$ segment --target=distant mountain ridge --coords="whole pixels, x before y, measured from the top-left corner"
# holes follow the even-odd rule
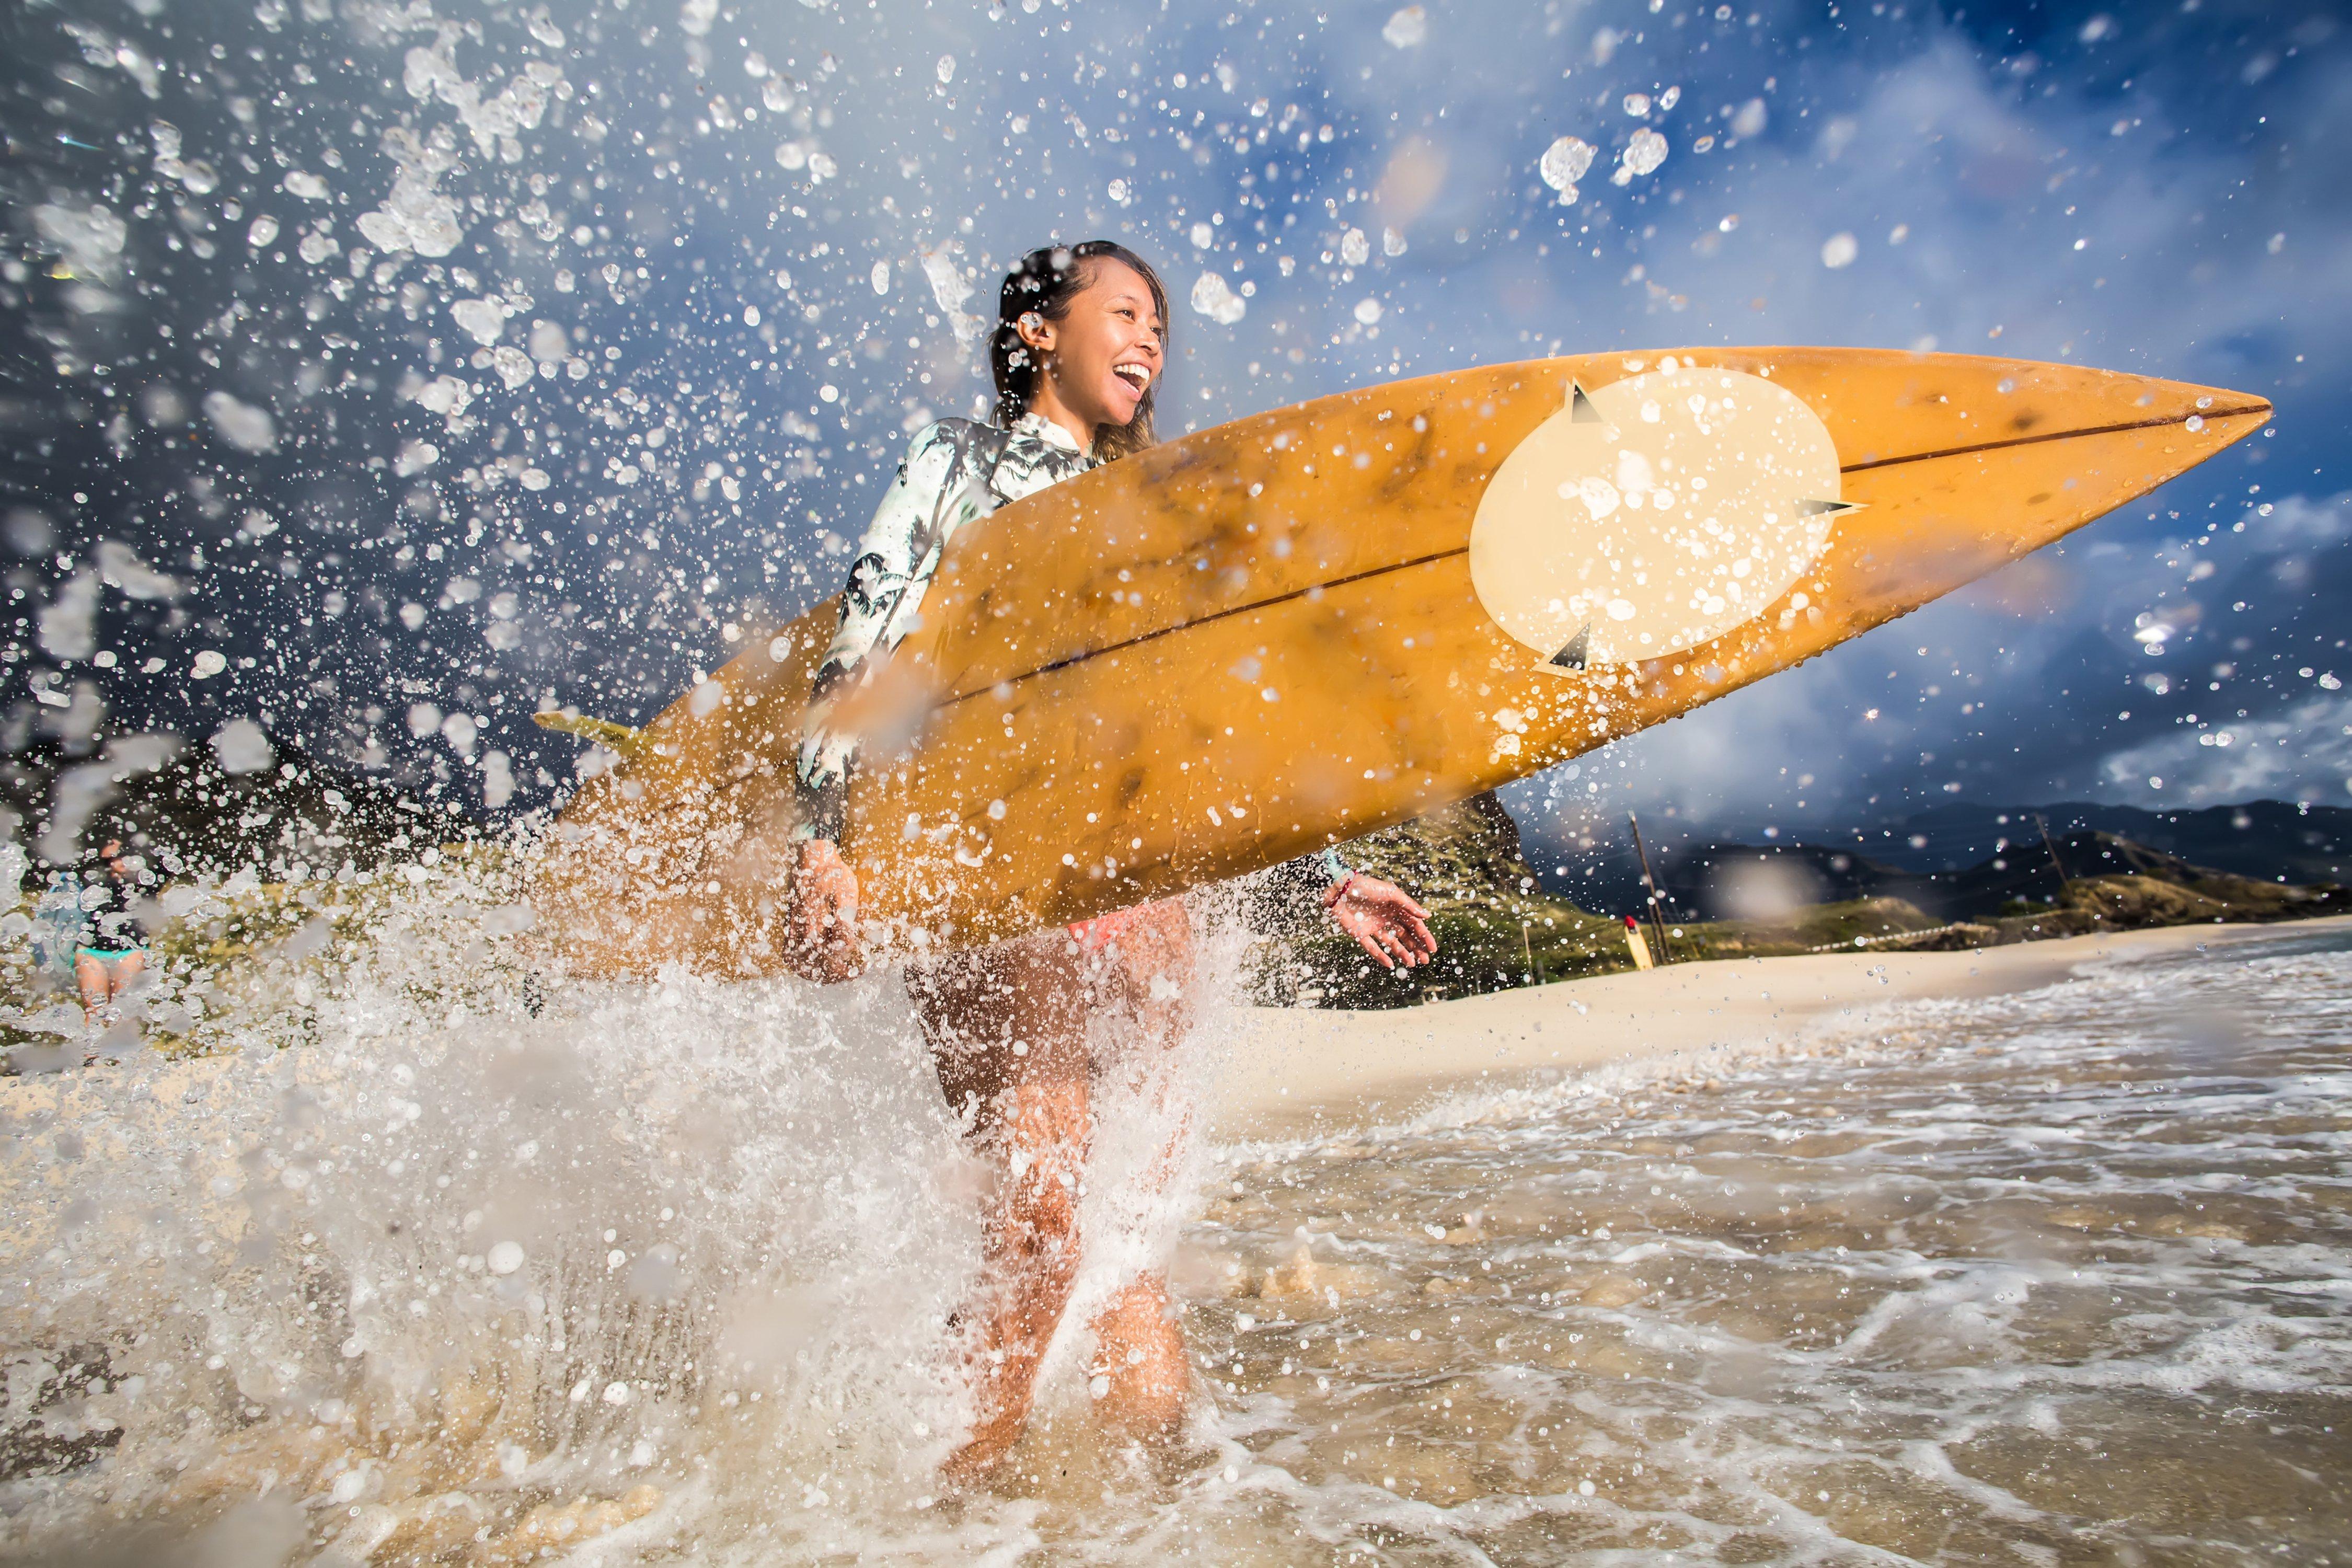
[[[1939,806],[1911,816],[1870,851],[1874,858],[1911,870],[1954,870],[1994,856],[1998,840],[2017,841],[2039,834],[2033,819],[2042,817],[2054,836],[2082,830],[2102,832],[2179,857],[2186,861],[2261,879],[2307,883],[2352,881],[2352,808],[2261,799],[2241,805],[2166,811],[2082,802],[2021,807]]]
[[[2078,851],[2067,847],[2082,836],[2085,867],[2110,865],[2111,840],[2168,857],[2182,864],[2263,881],[2303,885],[2352,884],[2352,809],[2275,801],[2166,812],[2085,803],[2011,807],[1943,806],[1887,826],[1842,831],[1811,831],[1763,842],[1696,838],[1674,819],[1642,818],[1654,868],[1681,909],[1696,915],[1710,868],[1740,855],[1807,868],[1821,881],[1822,899],[1886,895],[1908,898],[1903,879],[1940,879],[1948,885],[1931,897],[1947,902],[1955,876],[2003,860],[2029,884],[2037,864],[2048,879],[2049,854],[2042,846],[2042,820],[2070,866]],[[1596,822],[1570,848],[1531,855],[1544,889],[1593,910],[1633,909],[1643,899],[1641,869],[1622,820]]]
[[[1960,869],[1919,873],[1824,844],[1687,846],[1658,865],[1670,917],[1701,921],[1770,919],[1799,907],[1863,899],[1898,899],[1937,919],[1954,921],[1991,919],[2020,904],[2057,904],[2066,902],[2071,884],[2117,877],[2139,877],[2206,890],[2226,900],[2245,898],[2259,886],[2334,886],[2329,877],[2306,883],[2279,876],[2257,877],[2199,863],[2110,833],[2082,829],[2044,839],[2037,831],[2022,841],[2004,841],[1990,858]]]

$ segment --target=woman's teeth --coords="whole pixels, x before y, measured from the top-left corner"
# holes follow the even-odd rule
[[[1150,382],[1151,372],[1146,367],[1135,364],[1121,364],[1114,367],[1114,374],[1129,381],[1139,391],[1147,389]]]

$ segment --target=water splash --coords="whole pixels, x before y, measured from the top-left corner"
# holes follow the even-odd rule
[[[566,982],[551,972],[523,900],[529,852],[412,868],[281,940],[195,1031],[213,1054],[187,1060],[134,1049],[120,1066],[14,1081],[5,1097],[9,1226],[8,1545],[53,1552],[100,1521],[153,1513],[194,1522],[254,1496],[290,1501],[305,1538],[355,1560],[516,1560],[589,1538],[686,1543],[720,1517],[768,1544],[834,1541],[845,1519],[918,1520],[932,1499],[936,1466],[967,1418],[947,1322],[975,1278],[977,1183],[895,974],[820,993],[793,983],[717,984],[673,971],[648,986]],[[1082,1298],[1166,1241],[1169,1184],[1138,1179],[1178,1088],[1161,1072],[1117,1073],[1102,1105],[1087,1228],[1101,1239]],[[1062,1381],[1085,1384],[1073,1350],[1055,1347]]]

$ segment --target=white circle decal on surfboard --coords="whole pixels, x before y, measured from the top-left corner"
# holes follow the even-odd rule
[[[1817,413],[1775,383],[1743,372],[1688,366],[1643,374],[1593,389],[1571,387],[1567,404],[1507,455],[1477,506],[1468,545],[1473,584],[1484,608],[1503,629],[1561,670],[1654,658],[1707,643],[1759,614],[1792,589],[1826,544],[1831,516],[1843,509],[1835,445]]]

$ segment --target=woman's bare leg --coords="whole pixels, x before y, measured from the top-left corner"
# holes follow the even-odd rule
[[[977,1409],[972,1434],[944,1467],[951,1477],[985,1474],[1019,1438],[1043,1357],[1066,1306],[1081,1257],[1076,1210],[1091,1139],[1092,1073],[1087,1029],[1092,1012],[1111,1010],[1126,1049],[1164,1056],[1190,1028],[1193,958],[1188,919],[1173,900],[1142,911],[1104,952],[1087,956],[1059,929],[940,962],[910,974],[910,987],[950,1106],[974,1118],[970,1140],[995,1169],[983,1218],[983,1276],[975,1313],[971,1373]],[[1162,1275],[1151,1270],[1128,1282],[1089,1324],[1098,1342],[1094,1374],[1107,1380],[1100,1411],[1108,1421],[1140,1434],[1165,1435],[1180,1424],[1190,1380],[1182,1338]],[[1174,1121],[1152,1179],[1160,1184],[1170,1178],[1190,1114],[1171,1105]]]
[[[910,977],[913,994],[950,1105],[974,1117],[970,1140],[995,1169],[983,1215],[983,1275],[973,1313],[971,1378],[977,1409],[971,1435],[944,1467],[950,1477],[973,1478],[992,1468],[1019,1436],[1029,1409],[1041,1361],[1067,1302],[1079,1260],[1076,1215],[1091,1129],[1084,986],[1074,943],[1058,930],[940,962]]]
[[[1175,1095],[1178,1087],[1166,1079],[1167,1058],[1191,1029],[1196,963],[1188,917],[1181,901],[1171,900],[1145,909],[1098,957],[1092,978],[1096,1003],[1118,1013],[1120,1045],[1139,1058],[1129,1064],[1158,1079],[1161,1092]],[[1103,1390],[1097,1408],[1106,1421],[1143,1436],[1169,1436],[1180,1426],[1190,1386],[1190,1371],[1177,1311],[1160,1270],[1148,1270],[1126,1282],[1089,1324],[1098,1342],[1092,1371]],[[1174,1100],[1163,1107],[1169,1126],[1149,1180],[1152,1191],[1163,1190],[1173,1176],[1190,1126],[1190,1108]]]
[[[108,986],[107,1000],[110,1003],[129,988],[145,967],[146,956],[144,950],[134,949],[108,966]]]

